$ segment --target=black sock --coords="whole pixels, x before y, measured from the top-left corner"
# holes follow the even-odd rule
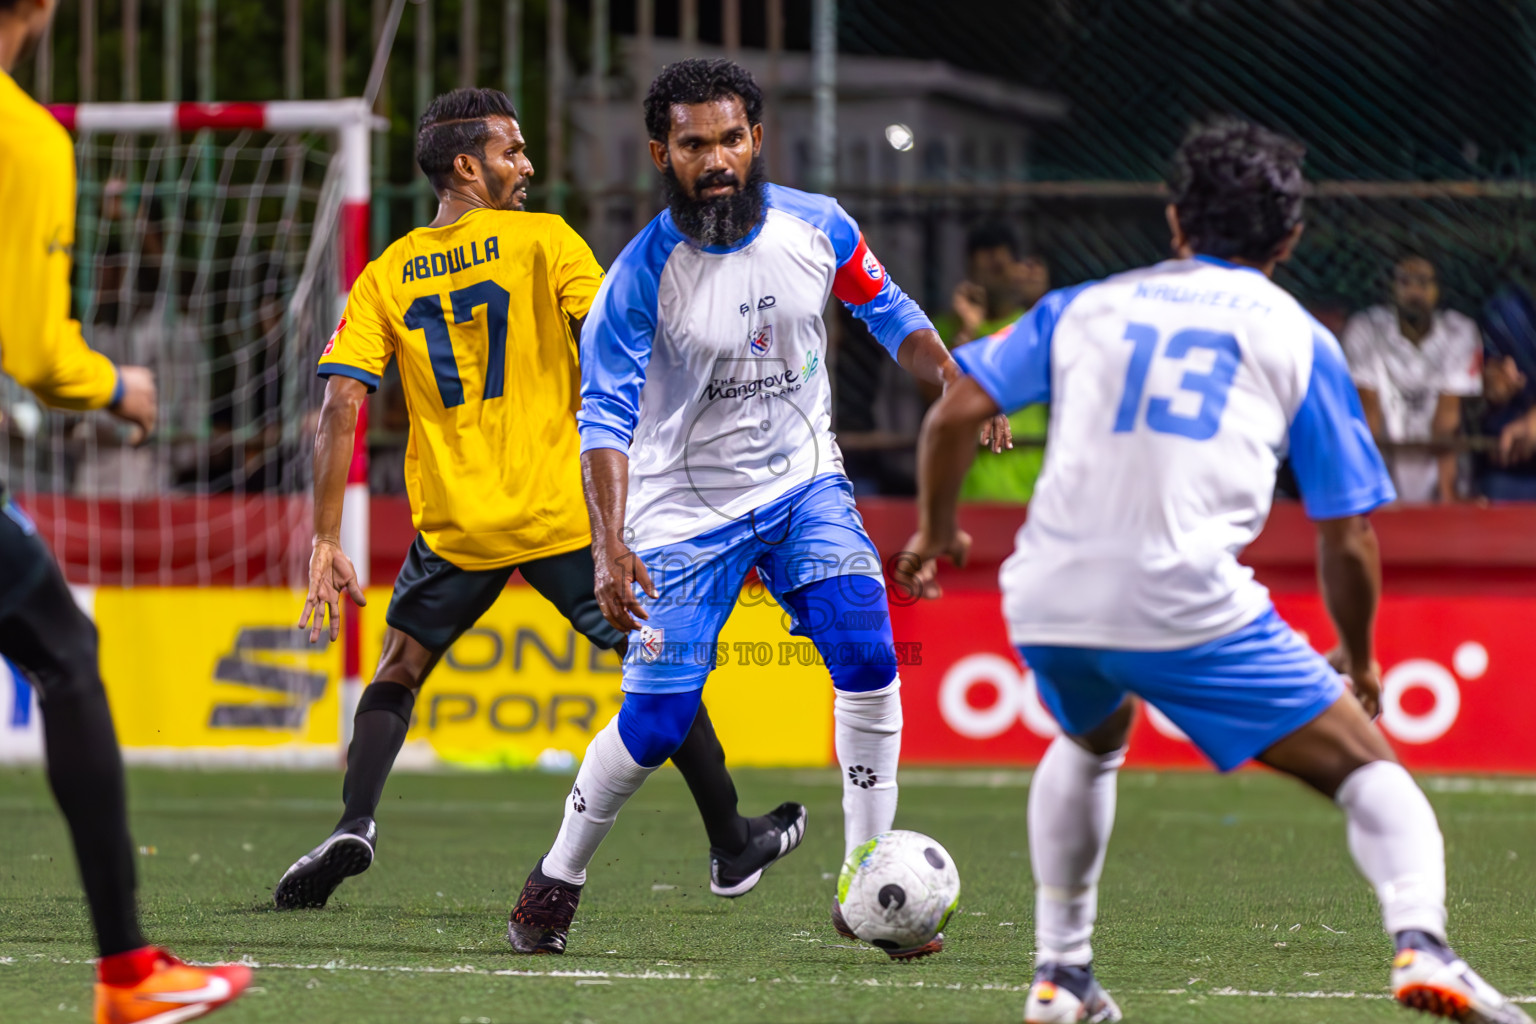
[[[354,717],[354,735],[348,749],[347,771],[344,779],[343,796],[346,805],[339,825],[366,817],[374,817],[387,778],[407,734],[415,698],[414,692],[400,684],[388,681],[375,681],[364,690]]]
[[[749,836],[749,822],[738,813],[738,799],[734,784],[725,764],[725,754],[712,725],[705,707],[701,704],[689,733],[671,759],[686,781],[699,809],[711,846],[729,855],[740,853],[746,847]]]
[[[124,770],[106,696],[98,678],[81,693],[55,694],[41,703],[47,758],[47,774],[54,796],[69,826],[85,894],[97,936],[100,956],[109,956],[146,946],[136,913],[134,852],[127,822]]]

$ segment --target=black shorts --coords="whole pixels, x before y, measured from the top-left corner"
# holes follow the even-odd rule
[[[95,628],[75,603],[61,570],[27,516],[14,506],[0,502],[0,653],[23,671],[38,688],[44,700],[85,684],[97,684]]]
[[[600,649],[614,649],[625,637],[604,619],[594,593],[594,566],[590,547],[493,570],[465,570],[434,554],[419,535],[413,543],[397,577],[386,617],[387,624],[417,641],[436,655],[444,651],[490,609],[515,572],[521,572],[525,581],[553,604],[575,629]]]

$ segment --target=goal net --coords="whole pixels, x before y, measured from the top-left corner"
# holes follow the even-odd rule
[[[0,476],[33,514],[72,582],[87,585],[290,586],[303,581],[309,546],[310,454],[322,388],[313,366],[336,323],[346,288],[367,258],[368,112],[359,100],[259,104],[94,104],[52,109],[77,140],[79,190],[73,308],[91,345],[120,364],[149,366],[158,380],[161,410],[158,430],[141,446],[130,445],[128,429],[104,413],[73,414],[47,410],[9,379],[0,379],[5,441],[0,448]]]

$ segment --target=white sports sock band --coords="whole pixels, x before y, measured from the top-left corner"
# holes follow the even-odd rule
[[[1334,798],[1348,818],[1348,845],[1359,870],[1376,891],[1387,932],[1392,935],[1405,930],[1419,930],[1445,941],[1446,931],[1444,842],[1434,812],[1426,797],[1401,764],[1379,760],[1355,770],[1341,784]]]
[[[576,885],[585,884],[587,866],[603,839],[609,832],[620,809],[655,769],[640,766],[629,753],[620,736],[616,716],[591,740],[566,805],[562,823],[553,845],[543,861],[545,875]]]
[[[885,687],[869,691],[834,691],[834,737],[836,753],[843,775],[843,802],[845,833],[845,856],[854,848],[873,836],[892,829],[898,800],[897,776],[903,721],[899,676]]]
[[[1125,749],[1105,755],[1094,755],[1063,735],[1054,740],[1039,764],[1031,782],[1028,805],[1029,844],[1036,883],[1036,965],[1047,962],[1084,967],[1092,962],[1091,938],[1097,914],[1097,888],[1114,819],[1118,770],[1124,761]]]

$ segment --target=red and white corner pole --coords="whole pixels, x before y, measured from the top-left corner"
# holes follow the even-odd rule
[[[343,198],[338,222],[340,266],[338,317],[350,290],[370,258],[370,122],[364,110],[358,118],[340,129],[339,148],[343,166]],[[370,497],[368,483],[368,402],[363,403],[359,413],[345,495],[340,537],[342,548],[353,561],[361,587],[370,585]],[[343,621],[343,666],[339,708],[343,761],[352,735],[353,720],[362,689],[362,633],[364,610],[345,601],[347,605]]]

